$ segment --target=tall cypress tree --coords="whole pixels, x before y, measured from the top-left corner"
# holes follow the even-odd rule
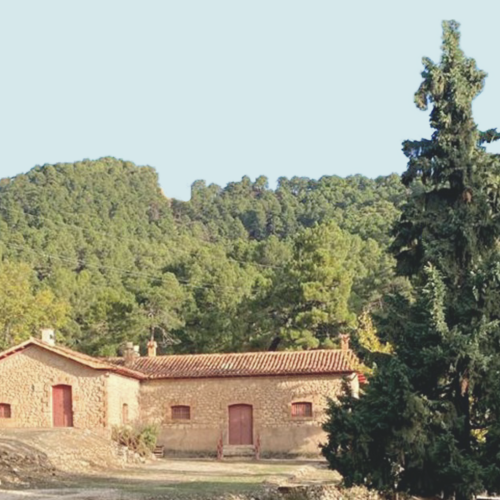
[[[373,377],[361,399],[344,398],[343,405],[332,403],[325,428],[330,436],[323,450],[332,467],[340,470],[348,484],[367,484],[380,489],[394,489],[422,495],[441,495],[445,498],[468,499],[481,490],[499,488],[500,459],[497,455],[500,438],[500,385],[496,380],[500,371],[500,162],[497,156],[486,152],[484,144],[500,138],[496,131],[479,132],[472,116],[472,101],[482,91],[486,74],[478,69],[474,60],[466,57],[460,48],[458,22],[443,22],[442,56],[439,65],[424,57],[423,81],[415,95],[416,106],[424,111],[431,103],[430,124],[434,130],[431,139],[403,142],[403,150],[409,161],[402,179],[409,191],[409,197],[394,231],[393,251],[397,260],[399,275],[409,278],[413,291],[411,296],[395,295],[387,299],[388,311],[378,330],[394,347],[394,352],[378,358]]]

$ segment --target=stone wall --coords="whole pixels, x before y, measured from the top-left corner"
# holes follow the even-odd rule
[[[35,345],[31,346],[0,360],[0,404],[8,404],[11,408],[11,418],[0,418],[0,427],[53,428],[52,395],[53,386],[63,384],[72,387],[73,427],[107,432],[112,425],[156,423],[160,426],[159,444],[163,444],[167,452],[216,453],[218,443],[221,438],[227,450],[230,405],[252,405],[253,419],[252,437],[254,446],[259,442],[261,455],[282,454],[302,455],[319,453],[318,445],[326,439],[321,427],[324,420],[327,398],[336,398],[342,389],[342,377],[338,375],[320,375],[213,378],[139,381],[110,372],[92,369]],[[294,402],[312,403],[312,415],[300,417],[292,416],[292,406]],[[172,419],[171,406],[190,406],[190,419]],[[357,378],[352,376],[351,391],[357,392]],[[124,422],[124,405],[127,405],[127,422]]]
[[[254,444],[260,439],[261,453],[315,454],[319,452],[318,446],[326,437],[320,426],[324,419],[327,397],[334,398],[342,391],[342,377],[333,375],[317,376],[306,376],[193,379],[145,381],[141,384],[141,421],[159,424],[161,429],[159,442],[165,446],[166,451],[182,451],[215,453],[221,435],[226,446],[228,442],[228,406],[235,404],[249,404],[253,406],[253,426]],[[293,402],[312,402],[313,416],[300,418],[292,417],[291,407]],[[171,417],[171,409],[172,405],[188,405],[191,409],[191,418],[187,421],[174,421]]]
[[[140,383],[138,380],[111,373],[107,378],[107,392],[108,396],[107,415],[108,426],[131,424],[131,425],[137,422],[139,418],[139,397]],[[124,421],[124,413],[123,406],[127,404],[127,421]]]
[[[106,423],[106,379],[105,374],[89,368],[43,349],[37,346],[31,346],[0,361],[0,403],[11,404],[11,418],[0,418],[0,427],[52,427],[52,386],[62,384],[72,386],[73,422],[75,427],[96,429],[103,428]]]

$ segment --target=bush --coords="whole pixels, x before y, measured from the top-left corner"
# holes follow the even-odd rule
[[[159,429],[156,425],[150,424],[149,425],[132,427],[130,426],[114,426],[112,430],[112,439],[121,445],[126,446],[126,447],[144,457],[150,456],[156,445],[159,432]]]

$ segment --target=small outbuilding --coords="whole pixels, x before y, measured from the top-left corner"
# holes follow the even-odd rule
[[[140,416],[139,402],[140,381],[146,379],[145,375],[127,368],[108,363],[61,346],[54,345],[51,340],[31,339],[0,354],[0,427],[73,427],[93,429],[105,429],[122,423],[122,406],[127,404],[130,420],[139,420]]]

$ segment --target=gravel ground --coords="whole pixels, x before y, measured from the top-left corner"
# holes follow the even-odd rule
[[[280,484],[298,482],[318,483],[337,482],[339,478],[335,473],[326,469],[324,463],[312,461],[231,461],[163,459],[147,465],[130,467],[89,474],[85,474],[60,477],[54,485],[47,489],[0,490],[0,500],[122,500],[199,499],[218,498],[241,494],[250,495],[262,489],[263,484]]]

